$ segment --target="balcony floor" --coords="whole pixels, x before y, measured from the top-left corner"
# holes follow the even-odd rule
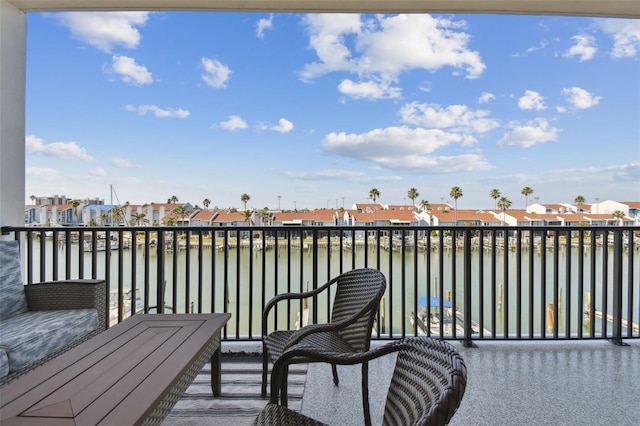
[[[461,352],[468,369],[468,385],[462,402],[450,425],[613,425],[638,425],[637,399],[640,394],[640,340],[626,340],[627,346],[618,346],[602,340],[590,341],[518,342],[479,342],[475,348],[466,348],[456,341],[451,343]],[[363,425],[359,366],[339,366],[340,386],[333,386],[330,366],[323,364],[309,364],[300,409],[302,413],[333,425]],[[392,355],[370,362],[370,398],[373,425],[380,425],[387,390],[395,359]],[[199,417],[197,405],[191,418],[168,418],[163,425],[215,425],[228,423],[230,418],[216,419],[205,415]],[[259,398],[259,379],[260,357],[253,357],[256,362],[249,362],[255,370],[253,388],[247,388],[245,394],[258,408],[267,402]],[[259,343],[239,347],[231,343],[224,343],[223,352],[260,352]],[[252,424],[252,416],[233,418],[233,425],[239,426]],[[223,394],[225,390],[225,373],[223,364]],[[296,399],[292,404],[297,408],[301,403]]]

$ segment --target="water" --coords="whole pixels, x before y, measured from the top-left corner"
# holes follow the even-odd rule
[[[69,278],[79,278],[81,261],[84,269],[83,278],[109,278],[110,289],[116,289],[121,285],[125,291],[134,287],[150,306],[157,306],[158,273],[163,274],[166,282],[165,302],[174,312],[232,312],[232,319],[227,328],[228,335],[260,337],[263,304],[275,295],[284,292],[300,292],[319,286],[342,271],[367,266],[379,269],[387,276],[388,286],[384,301],[383,320],[384,332],[412,334],[408,318],[419,306],[415,306],[416,296],[446,296],[461,310],[464,306],[464,251],[458,250],[404,252],[394,251],[358,248],[354,251],[319,248],[317,255],[317,281],[314,282],[314,258],[312,250],[283,248],[267,250],[231,249],[226,252],[204,247],[200,262],[198,248],[166,253],[163,268],[158,269],[158,255],[152,247],[147,260],[143,248],[97,252],[94,263],[90,252],[84,252],[78,244],[70,244]],[[569,321],[569,334],[578,333],[578,317],[584,318],[585,304],[590,300],[598,311],[613,312],[613,292],[609,283],[613,282],[613,250],[600,247],[580,253],[577,248],[560,247],[557,251],[524,250],[520,256],[514,251],[471,251],[471,318],[498,335],[521,333],[551,333],[550,321],[556,322],[562,335]],[[640,293],[637,266],[630,274],[628,251],[623,258],[623,317],[627,319],[629,307],[629,289],[636,302]],[[277,326],[294,326],[301,307],[295,304],[285,314],[279,313]],[[66,278],[67,247],[63,244],[58,246],[58,278]],[[45,280],[53,279],[53,242],[47,239]],[[331,300],[324,296],[318,300],[319,321],[326,321]],[[638,323],[640,303],[632,302],[633,322]],[[39,265],[39,243],[34,239],[34,265]],[[604,321],[593,319],[598,334],[605,325]],[[37,270],[34,274],[34,281],[42,280]],[[480,318],[481,304],[485,314]]]

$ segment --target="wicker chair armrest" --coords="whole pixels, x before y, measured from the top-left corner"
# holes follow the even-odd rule
[[[25,293],[29,310],[59,310],[93,308],[97,309],[98,313],[101,331],[106,329],[107,296],[105,280],[76,279],[78,280],[63,280],[30,284],[25,286]]]
[[[338,322],[314,324],[310,324],[295,331],[288,341],[284,349],[285,350],[300,343],[307,336],[317,333],[338,331],[345,328],[359,319],[360,315],[354,315],[352,318]]]
[[[315,361],[341,365],[353,365],[370,361],[400,350],[407,345],[401,340],[397,340],[364,352],[338,352],[326,350],[314,345],[305,345],[305,343],[301,343],[291,347],[283,352],[274,365],[274,370],[285,365],[289,364],[291,359],[296,358],[301,358],[312,359]]]

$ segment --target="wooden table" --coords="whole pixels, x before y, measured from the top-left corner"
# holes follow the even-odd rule
[[[0,389],[0,422],[1,426],[20,425],[115,425],[160,424],[165,417],[208,360],[211,359],[212,391],[214,396],[220,395],[220,333],[231,314],[165,314],[149,315],[137,314],[56,358]]]

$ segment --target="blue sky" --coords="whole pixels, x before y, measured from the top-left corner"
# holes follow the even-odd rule
[[[529,186],[541,203],[571,202],[580,194],[589,202],[608,199],[623,201],[640,200],[640,20],[601,19],[545,16],[467,15],[319,15],[244,13],[139,12],[31,13],[27,17],[26,196],[66,195],[71,198],[100,197],[109,203],[112,184],[121,203],[165,202],[171,196],[200,206],[206,197],[214,207],[242,207],[240,195],[249,194],[248,208],[330,208],[366,201],[370,190],[377,187],[383,204],[405,204],[409,187],[418,189],[418,201],[447,202],[453,185],[464,191],[458,202],[459,209],[491,209],[495,201],[488,195],[495,187],[519,209],[525,208],[522,188]]]

